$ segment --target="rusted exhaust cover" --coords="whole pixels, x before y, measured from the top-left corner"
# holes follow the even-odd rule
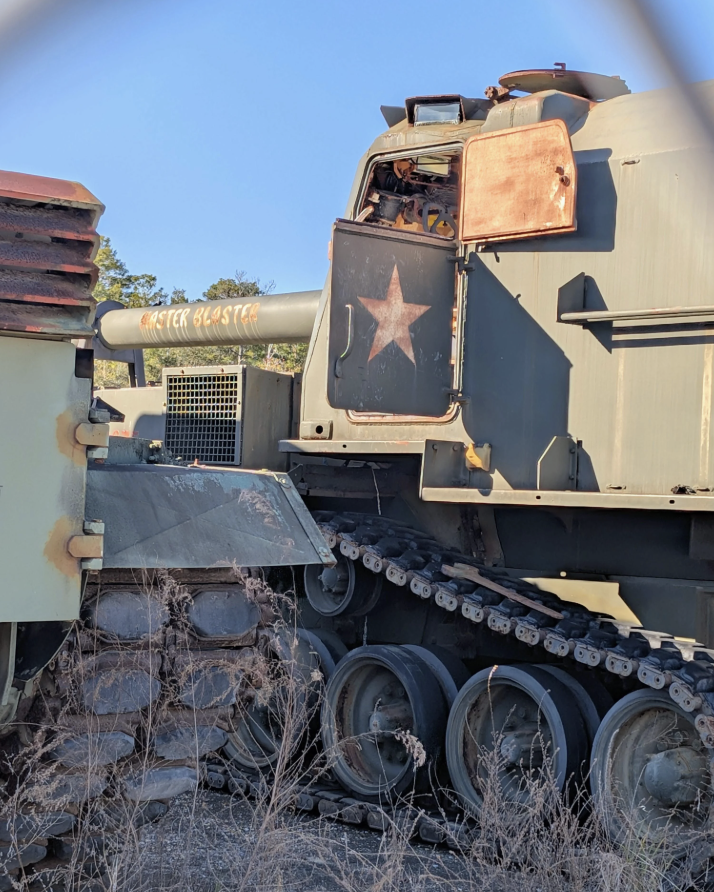
[[[91,292],[96,283],[98,271],[93,261],[99,244],[96,224],[105,207],[79,183],[0,170],[0,332],[16,333],[31,336],[67,339],[92,335],[91,321],[95,305]]]

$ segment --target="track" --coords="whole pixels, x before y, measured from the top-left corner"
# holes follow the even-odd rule
[[[226,747],[238,735],[264,684],[276,684],[284,673],[279,659],[285,652],[285,638],[271,629],[276,614],[264,586],[256,578],[220,584],[209,578],[184,587],[165,576],[144,586],[110,579],[89,587],[81,623],[76,624],[59,653],[37,681],[32,696],[21,700],[12,735],[4,739],[6,794],[0,825],[0,889],[53,890],[107,888],[107,873],[135,828],[164,816],[172,799],[212,779],[203,757]]]
[[[0,888],[64,889],[83,872],[83,889],[101,881],[126,829],[163,816],[171,799],[201,783],[258,796],[260,775],[250,767],[270,772],[283,732],[268,724],[259,691],[277,671],[300,675],[306,699],[299,707],[308,711],[314,669],[331,661],[320,641],[302,638],[300,659],[290,661],[290,644],[270,628],[278,612],[258,579],[231,585],[205,582],[182,588],[164,580],[142,608],[134,596],[138,587],[125,581],[89,590],[84,625],[75,629],[22,714],[13,764],[18,786],[7,785],[9,819],[0,822],[0,856],[4,865]],[[660,812],[667,813],[683,846],[704,839],[710,817],[710,764],[714,742],[714,653],[690,643],[603,617],[480,566],[474,559],[451,552],[412,528],[373,516],[316,512],[316,518],[330,547],[374,581],[379,576],[413,596],[415,606],[431,604],[467,636],[485,633],[502,644],[510,642],[519,665],[489,670],[487,684],[502,683],[508,699],[518,690],[533,698],[540,690],[553,693],[554,708],[572,705],[557,675],[544,681],[542,666],[561,666],[571,679],[598,678],[615,701],[596,733],[591,727],[586,745],[597,753],[592,780],[597,805],[606,811],[615,805],[612,772],[602,766],[625,749],[624,778],[639,757],[637,734],[645,741],[648,802],[656,801],[645,834],[660,832]],[[422,793],[405,806],[403,777],[415,777],[415,755],[394,750],[394,728],[403,725],[419,737],[413,715],[404,722],[402,701],[370,711],[369,721],[383,723],[396,714],[396,725],[372,724],[366,729],[391,746],[381,785],[361,796],[349,767],[335,771],[347,788],[320,780],[296,790],[295,807],[383,831],[395,821],[411,826],[424,840],[467,849],[477,826],[478,786],[468,754],[456,744],[469,724],[480,689],[477,674],[455,695],[433,665],[424,669],[424,655],[385,646],[357,648],[333,670],[325,699],[334,698],[335,680],[362,657],[387,659],[387,672],[405,665],[428,688],[430,670],[443,689],[447,757],[458,796],[440,800],[428,793],[440,744],[427,745]],[[499,741],[511,772],[533,766],[533,735],[523,744],[529,725],[526,719]],[[375,610],[380,590],[364,584],[353,587],[351,609],[362,617]],[[335,615],[344,599],[337,585],[322,608]],[[297,723],[288,744],[301,737],[305,727]],[[652,746],[651,725],[665,718]],[[532,654],[533,668],[523,663],[524,647]],[[609,829],[618,836],[617,807]],[[571,755],[583,761],[583,740]],[[323,739],[329,721],[323,707]],[[573,729],[564,740],[573,750]],[[642,794],[639,774],[633,793]],[[643,717],[651,732],[643,736]],[[625,726],[628,739],[616,737]]]
[[[614,838],[624,834],[621,798],[635,804],[643,816],[641,831],[650,841],[660,839],[665,830],[674,843],[691,852],[692,845],[701,846],[702,857],[708,856],[711,812],[711,763],[714,747],[714,652],[695,644],[592,613],[580,605],[567,603],[522,581],[510,579],[477,565],[476,561],[445,550],[409,527],[366,516],[319,512],[315,515],[330,546],[349,560],[364,567],[453,616],[463,629],[483,630],[513,649],[513,659],[524,662],[524,645],[531,654],[525,660],[537,666],[559,666],[591,688],[589,679],[598,679],[616,702],[608,711],[596,702],[600,730],[592,734],[587,750],[593,749],[590,780],[596,802]],[[485,673],[489,680],[470,679],[453,704],[445,739],[451,777],[467,813],[478,814],[478,782],[474,783],[473,764],[461,768],[469,760],[468,747],[458,741],[469,728],[469,710],[478,705],[477,694],[519,667],[500,666]],[[514,745],[515,734],[500,741],[502,753]],[[472,575],[464,563],[478,570],[475,579],[453,578],[453,574]],[[512,693],[519,689],[512,679],[504,678]],[[453,836],[445,819],[443,837]]]

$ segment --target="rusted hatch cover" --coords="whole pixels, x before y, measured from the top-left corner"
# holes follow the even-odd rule
[[[568,132],[564,122],[557,119],[515,128],[476,135],[467,141],[464,148],[460,224],[460,239],[466,242],[485,242],[532,237],[575,230],[576,168]]]

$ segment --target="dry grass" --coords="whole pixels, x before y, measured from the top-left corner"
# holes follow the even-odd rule
[[[66,863],[40,877],[56,892],[179,892],[320,892],[580,892],[683,892],[707,887],[693,859],[677,859],[664,843],[654,848],[644,845],[633,830],[618,849],[611,845],[581,792],[565,804],[547,767],[526,782],[527,805],[504,803],[498,780],[498,756],[484,754],[483,807],[475,831],[462,838],[459,853],[417,841],[417,823],[425,818],[412,800],[399,803],[401,817],[382,834],[295,812],[296,795],[308,781],[326,777],[333,755],[305,745],[315,728],[320,707],[319,686],[314,667],[306,672],[296,664],[277,674],[262,657],[239,680],[245,701],[268,699],[284,717],[283,743],[269,777],[257,778],[252,798],[198,789],[181,796],[162,820],[142,825],[145,808],[122,797],[121,774],[126,765],[84,768],[85,774],[108,774],[107,794],[76,811],[76,823],[68,838],[74,850]],[[13,748],[8,737],[3,765],[5,798],[0,819],[13,820],[32,805],[33,791],[44,784],[39,806],[54,808],[52,790],[59,781],[48,755],[62,737],[52,733],[69,710],[76,708],[76,691],[70,682],[57,715],[57,691],[45,684],[35,712],[52,717],[52,724],[31,733],[27,724]],[[146,711],[136,732],[138,740],[148,741],[163,716],[161,705]],[[285,615],[285,605],[270,600],[262,583],[247,581],[253,596],[267,611]],[[158,592],[176,611],[186,594],[167,585]],[[131,764],[149,769],[159,763],[148,749]],[[437,798],[458,817],[458,805],[446,791],[436,790]],[[296,636],[289,613],[282,624],[282,634],[289,643]],[[187,647],[187,637],[177,636],[173,646]],[[70,670],[82,677],[79,663]],[[20,889],[22,872],[14,877]],[[164,647],[157,636],[155,648]]]

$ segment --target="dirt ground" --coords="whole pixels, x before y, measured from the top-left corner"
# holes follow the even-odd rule
[[[243,797],[201,789],[195,795],[187,794],[177,799],[166,816],[141,830],[137,858],[124,864],[124,889],[166,890],[189,889],[196,892],[227,892],[232,889],[289,892],[366,892],[371,889],[429,892],[448,889],[457,892],[474,889],[467,860],[443,847],[406,843],[376,832],[309,815],[281,815],[276,825],[265,826],[260,811]]]

